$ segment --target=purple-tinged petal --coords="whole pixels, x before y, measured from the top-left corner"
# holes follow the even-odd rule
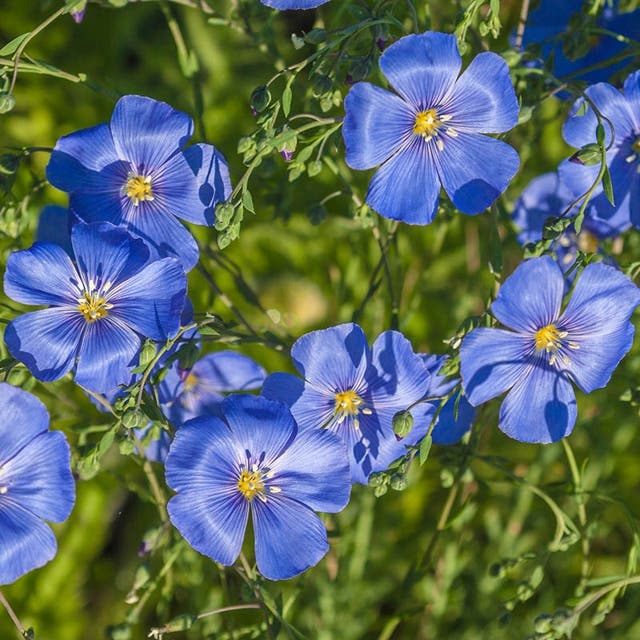
[[[74,382],[88,389],[98,393],[106,393],[120,385],[128,383],[131,377],[131,369],[135,363],[135,357],[140,347],[140,337],[118,319],[107,316],[91,323],[81,320],[87,324],[78,353],[78,361]]]
[[[304,10],[314,8],[326,3],[330,0],[261,0],[261,3],[269,7],[281,10],[296,10],[300,9]]]
[[[37,379],[48,382],[59,379],[72,368],[79,345],[85,320],[77,310],[67,307],[55,308],[46,309],[27,313],[15,318],[5,329],[4,339],[10,353],[17,359],[24,363]]]
[[[489,52],[484,52],[476,56],[458,79],[441,110],[453,116],[448,125],[462,130],[480,133],[499,133],[510,130],[517,124],[519,108],[506,63],[499,55]]]
[[[186,143],[193,133],[193,122],[188,115],[173,108],[167,104],[148,97],[133,95],[128,95],[121,98],[115,106],[110,125],[115,147],[120,158],[132,161],[134,168],[141,175],[145,175],[163,164]]]
[[[373,168],[379,165],[390,157],[414,135],[412,131],[417,111],[395,94],[368,83],[360,82],[351,88],[345,99],[345,117],[342,131],[346,149],[345,161],[352,168],[362,170]]]
[[[226,393],[237,391],[259,389],[264,381],[266,374],[265,370],[249,357],[230,350],[226,350],[205,355],[195,363],[190,372],[196,377],[199,390],[206,392],[210,391],[215,392]]]
[[[232,188],[228,164],[224,156],[213,145],[203,144],[196,144],[187,148],[184,152],[184,156],[195,176],[198,184],[198,196],[203,208],[181,214],[181,217],[197,224],[212,226],[215,220],[215,209],[217,204],[223,202],[229,198],[232,192]]]
[[[397,92],[417,109],[426,109],[435,107],[442,102],[452,88],[458,76],[461,65],[461,57],[458,51],[456,36],[435,32],[427,32],[423,34],[414,34],[403,37],[386,49],[380,58],[379,65],[386,78]]]
[[[440,191],[440,184],[434,159],[435,147],[435,140],[426,142],[419,136],[414,136],[410,142],[383,164],[373,176],[365,200],[372,208],[385,217],[411,224],[429,224],[435,215]]]
[[[75,486],[70,467],[70,449],[65,437],[61,432],[45,432],[38,435],[17,453],[2,464],[0,468],[0,485],[6,490],[0,497],[0,503],[6,499],[12,500],[35,515],[49,521],[62,522],[69,516],[75,501]],[[25,426],[26,419],[22,415],[19,424],[11,425],[17,430]],[[5,441],[3,433],[2,442],[4,447]]]
[[[57,550],[56,538],[51,530],[44,522],[17,503],[7,498],[0,500],[0,585],[10,584],[28,572],[44,565],[54,558]]]
[[[547,443],[554,442],[568,435],[573,429],[577,414],[575,396],[571,383],[561,374],[550,368],[531,365],[522,370],[521,379],[511,388],[501,406],[498,426],[508,436],[522,442],[535,443]]]
[[[183,268],[177,260],[170,258],[164,258],[150,263],[137,273],[114,287],[109,294],[109,301],[114,305],[110,313],[142,335],[157,340],[163,340],[174,335],[180,327],[180,317],[184,304],[186,292],[186,278]]]
[[[4,290],[6,295],[12,299],[23,304],[44,305],[59,305],[66,304],[77,305],[81,285],[78,274],[70,258],[60,246],[52,243],[36,243],[31,248],[13,253],[8,256],[4,282]]]
[[[579,278],[567,307],[557,325],[568,334],[563,341],[570,345],[566,352],[570,361],[566,368],[579,387],[586,393],[606,386],[615,368],[631,347],[635,329],[628,319],[640,302],[640,290],[623,273],[612,267],[602,264],[589,264]]]
[[[491,205],[506,189],[519,167],[519,157],[517,152],[509,145],[499,140],[475,133],[456,132],[455,137],[448,133],[444,133],[437,139],[444,145],[443,149],[434,151],[432,155],[439,178],[447,193],[456,207],[465,214],[474,215],[483,211]]]
[[[476,328],[464,337],[460,350],[460,359],[462,383],[466,396],[472,405],[477,406],[501,394],[509,389],[521,378],[531,359],[529,354],[534,345],[532,337],[498,329],[488,328]]]
[[[282,496],[299,501],[318,511],[334,513],[343,509],[349,501],[351,475],[345,445],[337,436],[325,430],[314,429],[300,432],[289,448],[281,454],[271,467],[274,474],[268,485],[280,488]]]
[[[497,298],[491,306],[491,312],[505,326],[529,334],[532,340],[536,331],[558,320],[564,292],[564,279],[561,269],[549,255],[523,261],[500,288]]]
[[[309,507],[296,501],[278,495],[270,496],[265,503],[258,500],[252,501],[252,516],[255,539],[255,549],[257,566],[262,575],[271,580],[282,580],[296,576],[319,562],[329,549],[325,527],[320,519]]]

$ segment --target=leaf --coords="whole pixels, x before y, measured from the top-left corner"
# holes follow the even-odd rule
[[[428,458],[430,450],[432,443],[432,439],[431,434],[425,437],[420,445],[419,455],[419,459],[420,465],[424,464]]]
[[[292,97],[292,91],[290,85],[291,84],[287,84],[283,92],[281,100],[283,109],[283,113],[285,117],[288,117],[290,112]]]
[[[249,210],[250,212],[255,214],[254,206],[252,196],[249,190],[244,190],[242,197],[242,203],[245,209]]]
[[[31,32],[27,32],[13,39],[0,49],[0,56],[8,56],[14,53],[19,47],[24,40],[29,36]]]
[[[602,181],[603,189],[606,196],[612,206],[615,206],[613,190],[609,168],[605,166],[604,175],[603,173]]]

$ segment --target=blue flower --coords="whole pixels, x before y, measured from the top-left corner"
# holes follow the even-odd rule
[[[512,218],[520,230],[517,237],[521,245],[539,242],[543,237],[543,229],[546,221],[563,215],[572,216],[578,214],[578,207],[568,210],[576,196],[560,181],[557,173],[551,172],[534,178],[524,189],[514,206]],[[588,206],[580,233],[576,235],[574,226],[570,225],[567,230],[554,240],[550,248],[554,251],[563,272],[567,272],[575,262],[578,249],[586,253],[602,253],[600,241],[620,234],[631,225],[623,216],[615,216],[608,220],[603,220],[595,216],[594,208]],[[604,259],[610,264],[616,264],[608,257]]]
[[[397,94],[364,82],[354,84],[345,100],[346,115],[343,128],[347,164],[354,169],[365,170],[381,165],[370,183],[366,199],[367,203],[383,216],[413,224],[429,224],[436,213],[441,184],[459,211],[468,214],[478,214],[491,205],[506,188],[519,166],[519,156],[507,143],[480,134],[505,132],[517,124],[518,106],[506,63],[498,55],[488,52],[480,53],[460,76],[461,60],[454,35],[428,32],[421,35],[408,35],[390,46],[380,57],[380,68]]]
[[[194,238],[176,217],[201,225],[213,225],[216,204],[226,199],[231,191],[228,167],[224,157],[211,145],[199,144],[182,149],[194,131],[191,117],[165,104],[146,97],[130,95],[120,99],[115,106],[110,123],[105,123],[67,135],[58,140],[47,167],[47,178],[53,185],[70,194],[70,209],[85,222],[106,221],[118,225],[126,225],[132,234],[145,240],[157,257],[177,257],[187,271],[198,261],[198,248]]]
[[[640,115],[640,71],[635,71],[625,80],[623,93],[607,83],[599,83],[588,88],[585,93],[599,111],[613,126],[615,136],[613,142],[609,124],[604,123],[607,146],[612,143],[606,154],[606,161],[609,168],[613,189],[614,205],[610,204],[600,184],[595,192],[592,201],[594,216],[615,226],[630,223],[640,228]],[[564,124],[563,133],[565,140],[571,145],[579,148],[589,143],[596,143],[597,116],[589,106],[583,114],[584,98],[580,98],[574,105],[570,117]],[[585,194],[595,181],[599,170],[599,165],[582,165],[565,159],[559,167],[560,178],[576,196]]]
[[[370,348],[361,328],[353,322],[305,334],[295,342],[290,352],[295,366],[304,379],[285,373],[275,373],[266,378],[263,388],[263,395],[283,402],[289,406],[300,428],[316,430],[325,428],[341,437],[349,450],[353,482],[365,483],[372,472],[385,470],[390,463],[406,453],[406,445],[414,444],[424,435],[431,419],[416,420],[419,426],[400,442],[396,439],[392,424],[394,415],[424,398],[430,383],[430,377],[419,355],[415,354],[408,340],[397,331],[384,331]],[[433,415],[433,407],[425,407],[424,411]]]
[[[277,580],[290,578],[318,563],[328,550],[326,529],[315,511],[335,513],[342,510],[349,500],[351,483],[347,459],[343,444],[333,434],[319,430],[300,431],[285,405],[259,396],[231,395],[221,403],[221,417],[207,416],[189,421],[178,430],[166,462],[166,481],[178,493],[168,502],[168,511],[172,522],[193,548],[224,565],[233,565],[240,552],[249,515],[251,511],[255,543],[255,553],[258,570],[268,579]]]
[[[57,244],[36,242],[31,248],[11,254],[8,259],[4,282],[5,293],[15,301],[30,305],[47,305],[47,308],[19,315],[7,326],[4,338],[10,353],[25,364],[36,378],[45,381],[57,380],[74,367],[76,383],[96,392],[107,392],[129,380],[143,337],[164,341],[178,330],[186,291],[186,278],[179,261],[169,258],[149,262],[149,250],[142,240],[132,238],[125,230],[106,223],[76,224],[70,235],[76,262]]]
[[[329,1],[330,0],[259,0],[265,5],[269,7],[281,10],[312,9],[319,6]]]
[[[595,28],[601,31],[609,31],[611,35],[601,32],[596,34],[585,33],[585,27],[581,26],[573,37],[578,39],[579,45],[584,45],[583,54],[566,56],[561,38],[566,34],[571,22],[587,4],[582,0],[542,0],[537,9],[529,13],[522,41],[523,46],[534,44],[541,46],[541,58],[552,61],[552,73],[559,78],[570,75],[592,83],[609,80],[615,71],[621,69],[629,60],[623,60],[606,64],[610,60],[618,58],[630,46],[614,37],[618,34],[635,39],[640,28],[640,11],[618,14],[618,0],[607,3],[595,22]],[[588,71],[587,69],[597,65],[601,67]],[[583,18],[587,17],[585,12]]]
[[[576,419],[576,404],[572,381],[585,393],[606,386],[616,366],[632,346],[634,327],[628,320],[640,301],[639,289],[621,272],[602,263],[588,265],[581,274],[565,309],[561,311],[564,288],[563,273],[550,256],[544,256],[523,262],[503,284],[491,308],[493,315],[511,331],[495,328],[476,328],[464,338],[460,351],[461,373],[465,394],[474,407],[508,391],[500,409],[499,426],[508,436],[524,442],[553,442],[571,433]]]
[[[43,521],[62,522],[69,516],[75,501],[75,487],[70,467],[70,450],[63,433],[48,430],[49,418],[46,408],[35,396],[5,383],[0,383],[0,585],[12,583],[26,573],[47,563],[55,556],[57,549],[56,539],[52,531]]]
[[[459,389],[446,402],[439,412],[431,435],[434,443],[441,445],[447,445],[457,443],[471,427],[475,414],[475,409],[469,403]],[[447,378],[438,373],[448,359],[447,355],[434,355],[420,354],[427,371],[431,374],[430,383],[424,396],[431,397],[446,396],[461,382],[455,378]],[[440,404],[440,400],[418,404],[412,412],[415,421],[419,421],[413,431],[419,430],[423,432],[416,441],[423,436]]]

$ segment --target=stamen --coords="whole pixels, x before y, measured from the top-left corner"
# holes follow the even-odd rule
[[[121,194],[128,196],[131,200],[134,206],[138,206],[141,201],[153,201],[154,198],[151,186],[151,177],[138,175],[132,172],[130,172],[127,177],[127,181],[121,190]]]
[[[96,291],[92,280],[89,280],[90,290],[83,292],[83,296],[78,299],[78,310],[84,317],[86,321],[91,323],[108,315],[108,311],[113,308],[113,304],[107,302],[106,298],[102,296],[100,292]]]
[[[257,495],[262,502],[266,502],[266,499],[264,495],[264,483],[260,472],[256,470],[250,472],[246,470],[242,470],[237,482],[237,486],[239,490],[248,500],[252,500]],[[254,464],[252,468],[256,468]]]

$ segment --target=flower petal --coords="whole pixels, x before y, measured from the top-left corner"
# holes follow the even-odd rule
[[[233,351],[227,350],[208,354],[196,362],[191,370],[197,380],[199,390],[223,393],[245,390],[259,389],[264,381],[266,374],[265,370],[249,357]]]
[[[0,470],[0,486],[4,484],[7,490],[0,498],[0,503],[5,499],[10,499],[40,518],[56,522],[62,522],[69,516],[75,501],[75,486],[70,467],[70,450],[64,434],[59,432],[42,432],[34,438],[16,454],[4,462]],[[20,421],[20,429],[25,421],[24,415]],[[4,437],[2,437],[3,448],[5,443]]]
[[[379,61],[380,68],[387,79],[396,91],[416,108],[423,109],[437,106],[446,96],[454,84],[459,73],[461,65],[461,57],[458,51],[456,36],[435,32],[427,32],[423,34],[414,34],[403,37],[385,50]]]
[[[261,0],[261,3],[269,7],[281,10],[308,9],[314,8],[327,2],[330,0]]]
[[[148,263],[142,270],[116,285],[110,293],[109,300],[114,306],[110,314],[122,321],[143,336],[158,340],[164,340],[176,334],[180,326],[180,317],[184,306],[186,291],[186,276],[180,263],[171,257]]]
[[[580,388],[586,393],[606,386],[615,368],[631,347],[635,329],[628,319],[640,302],[640,290],[623,273],[612,267],[600,263],[588,265],[581,274],[565,311],[558,325],[568,333],[566,341],[579,347],[567,350],[570,361],[567,370]]]
[[[465,214],[474,215],[483,211],[491,205],[506,189],[519,167],[519,157],[517,152],[509,145],[499,140],[475,133],[457,132],[455,137],[445,133],[438,137],[444,145],[443,151],[436,151],[433,155],[439,178],[447,193],[456,207]]]
[[[187,114],[174,109],[166,103],[142,96],[128,95],[121,98],[117,103],[112,114],[110,126],[115,147],[120,158],[131,161],[135,166],[135,170],[144,175],[159,167],[183,146],[193,134],[193,122]]]
[[[415,110],[397,95],[369,83],[362,82],[354,84],[345,98],[345,117],[342,131],[346,149],[346,162],[352,168],[362,170],[369,169],[379,165],[386,160],[410,138],[414,135],[412,131],[415,119]]]
[[[317,515],[308,507],[296,501],[279,496],[270,497],[266,503],[256,500],[252,501],[252,516],[255,539],[256,562],[259,570],[263,576],[271,580],[280,580],[287,579],[299,574],[318,563],[329,549],[325,527]]]
[[[460,390],[459,390],[448,400],[438,415],[437,420],[431,435],[434,443],[441,445],[448,445],[458,443],[463,436],[470,429],[475,416],[475,409],[467,400]]]
[[[372,178],[365,200],[372,208],[385,217],[411,224],[429,224],[436,213],[440,184],[433,156],[435,141],[426,142],[419,136],[413,136],[409,143],[398,151],[381,166]]]
[[[49,205],[43,208],[38,220],[38,226],[36,232],[36,242],[44,242],[56,244],[62,247],[67,254],[71,256],[73,253],[71,244],[70,233],[72,223],[78,220],[76,217],[71,215],[68,209],[54,205]]]
[[[472,405],[477,406],[501,394],[513,386],[521,377],[529,362],[528,353],[532,341],[531,337],[499,329],[487,328],[476,328],[464,337],[460,350],[460,359],[462,382],[465,394]]]
[[[491,306],[491,313],[505,326],[529,334],[533,340],[533,335],[537,330],[554,322],[558,319],[564,293],[564,279],[560,267],[549,255],[523,261],[502,285],[496,299]]]
[[[51,243],[36,243],[31,248],[11,253],[8,257],[4,280],[4,288],[5,294],[15,301],[25,304],[44,305],[76,304],[81,291],[81,284],[76,270],[70,258],[61,246]]]
[[[10,500],[1,500],[0,505],[0,585],[10,584],[28,572],[44,565],[54,558],[57,550],[56,538],[50,528],[41,520],[18,504]]]
[[[568,435],[573,429],[577,414],[575,396],[571,383],[561,374],[552,368],[531,365],[521,371],[521,378],[510,390],[501,406],[498,426],[508,436],[522,442],[535,443],[547,443],[554,442]]]
[[[325,430],[314,429],[299,432],[293,443],[274,462],[272,468],[274,475],[268,484],[282,489],[279,495],[296,500],[318,511],[334,513],[343,509],[349,501],[351,485],[351,474],[344,443],[335,435]],[[267,494],[268,502],[271,494]]]
[[[519,108],[507,65],[499,55],[489,52],[483,52],[476,56],[458,79],[451,93],[442,107],[442,111],[453,116],[448,125],[468,131],[480,133],[499,133],[510,130],[517,124]]]
[[[6,327],[4,338],[9,352],[17,359],[24,363],[37,379],[48,382],[59,379],[72,368],[80,342],[85,321],[80,313],[67,307],[51,308],[27,313],[17,317]]]

